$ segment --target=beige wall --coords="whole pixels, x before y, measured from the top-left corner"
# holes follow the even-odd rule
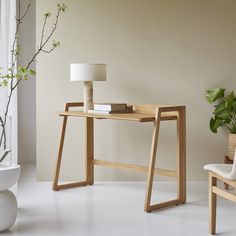
[[[35,77],[31,77],[29,80],[19,84],[18,89],[18,147],[18,158],[20,163],[25,162],[36,162],[36,81]],[[31,0],[31,6],[19,30],[19,42],[21,49],[21,53],[20,57],[18,61],[18,65],[22,66],[26,66],[28,62],[34,53],[36,45],[36,40],[35,36],[36,32],[35,25],[36,27],[36,0]],[[21,4],[22,12],[25,10],[29,1],[27,0],[21,0]],[[36,68],[34,64],[32,68]]]
[[[38,75],[37,82],[37,154],[38,180],[47,180],[51,179],[57,154],[61,124],[62,120],[56,115],[56,111],[61,111],[66,101],[82,101],[82,84],[69,82],[69,63],[74,62],[88,62],[107,63],[107,82],[95,83],[95,101],[106,101],[136,103],[185,104],[187,108],[187,162],[188,180],[206,180],[206,175],[202,168],[204,164],[214,162],[221,162],[226,151],[227,135],[221,130],[216,136],[210,132],[208,126],[211,110],[204,97],[204,90],[220,86],[236,90],[235,80],[236,76],[235,66],[236,56],[236,1],[232,0],[95,0],[67,0],[68,9],[64,16],[60,19],[59,26],[55,37],[61,41],[61,48],[51,55],[43,55],[38,59],[37,68]],[[95,123],[96,127],[95,157],[107,159],[114,161],[124,161],[142,164],[147,164],[149,160],[149,153],[152,125],[135,123],[107,121],[102,120]],[[84,125],[81,119],[72,119],[69,126],[65,145],[62,178],[68,180],[83,178]],[[174,123],[164,123],[161,128],[160,153],[158,163],[163,168],[174,167],[175,161],[175,128]],[[124,171],[104,169],[96,167],[96,180],[144,180],[146,176]],[[44,9],[53,9],[58,0],[53,1],[41,0],[37,2],[37,34],[40,34],[42,19],[40,15]]]

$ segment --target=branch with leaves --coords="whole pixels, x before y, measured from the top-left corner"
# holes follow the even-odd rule
[[[21,51],[20,45],[18,44],[17,40],[19,32],[19,29],[30,9],[31,4],[30,0],[28,3],[26,9],[22,15],[21,0],[18,0],[18,15],[16,19],[16,31],[14,35],[14,38],[10,53],[11,53],[10,60],[11,60],[8,68],[0,68],[0,87],[5,88],[9,88],[9,93],[4,111],[4,114],[0,118],[0,150],[4,150],[2,156],[0,156],[0,163],[4,160],[6,156],[9,152],[9,150],[6,150],[6,126],[7,118],[12,97],[14,91],[20,83],[24,80],[28,80],[30,75],[35,77],[36,73],[31,67],[40,53],[50,53],[60,46],[60,42],[51,39],[58,25],[59,19],[62,13],[66,11],[67,7],[64,3],[62,4],[57,3],[57,11],[54,22],[52,28],[47,35],[44,34],[48,24],[48,20],[52,15],[51,11],[44,12],[44,19],[40,39],[40,43],[36,51],[32,56],[24,67],[20,66],[16,67],[16,62],[20,55]],[[51,46],[48,48],[46,48],[50,42],[51,42]],[[3,71],[7,71],[4,74]]]

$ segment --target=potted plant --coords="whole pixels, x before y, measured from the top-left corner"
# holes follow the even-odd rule
[[[42,24],[42,29],[40,37],[40,42],[35,52],[29,60],[27,64],[23,66],[16,66],[17,60],[21,54],[21,50],[20,46],[17,41],[19,30],[20,27],[31,6],[31,2],[29,1],[25,11],[22,13],[21,4],[21,0],[18,0],[18,14],[16,18],[16,31],[14,37],[12,46],[10,52],[10,56],[11,60],[7,68],[0,68],[0,87],[8,89],[8,95],[6,105],[3,114],[0,115],[0,165],[12,150],[7,149],[7,123],[10,103],[11,103],[13,93],[21,82],[28,79],[30,75],[35,76],[36,72],[31,68],[37,57],[41,53],[50,53],[56,48],[60,46],[60,42],[58,41],[52,40],[52,36],[53,36],[58,24],[59,19],[62,12],[65,12],[66,8],[67,8],[65,4],[57,4],[57,11],[53,25],[49,31],[45,32],[47,27],[49,17],[52,15],[50,11],[44,12],[44,20]],[[48,44],[52,44],[49,46]]]
[[[217,133],[218,128],[220,127],[224,127],[229,132],[228,151],[228,155],[230,159],[233,159],[234,154],[236,145],[236,97],[233,91],[226,93],[224,88],[215,88],[206,91],[206,98],[209,103],[214,106],[213,116],[211,117],[210,122],[210,128],[213,133]]]

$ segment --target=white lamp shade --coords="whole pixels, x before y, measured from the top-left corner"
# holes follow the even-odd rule
[[[76,63],[72,63],[74,64],[70,64],[70,81],[105,81],[106,79],[106,64],[90,64]]]

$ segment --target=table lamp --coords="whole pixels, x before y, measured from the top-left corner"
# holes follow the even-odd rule
[[[84,92],[83,97],[84,95],[84,112],[89,112],[87,111],[93,109],[93,81],[105,81],[106,79],[106,64],[92,64],[76,63],[72,63],[74,64],[70,64],[70,81],[83,81],[84,83]]]

